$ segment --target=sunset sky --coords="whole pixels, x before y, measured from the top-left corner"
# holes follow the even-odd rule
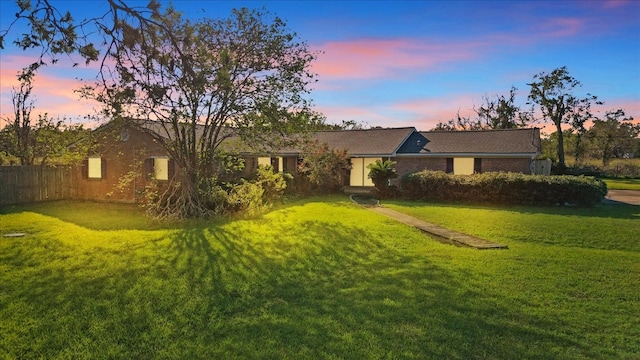
[[[640,1],[422,1],[393,2],[373,1],[240,1],[232,2],[175,0],[173,6],[192,19],[204,17],[227,18],[234,7],[264,8],[285,20],[290,28],[314,50],[321,51],[311,70],[319,75],[311,95],[316,109],[325,115],[330,124],[352,119],[367,126],[398,127],[413,126],[420,130],[427,130],[454,117],[458,111],[469,115],[474,105],[481,105],[483,96],[507,95],[511,86],[518,88],[517,104],[524,106],[533,76],[542,71],[549,72],[558,67],[567,66],[569,73],[584,84],[577,95],[595,94],[606,104],[597,108],[601,117],[606,110],[621,108],[638,120],[640,116]],[[73,69],[63,57],[59,63],[39,73],[35,83],[35,109],[53,116],[77,119],[93,111],[94,105],[78,99],[73,90],[81,86],[76,78],[93,79],[96,69]],[[10,88],[17,84],[16,73],[34,58],[32,54],[23,53],[10,45],[21,29],[15,28],[7,39],[7,48],[1,51],[1,77],[0,112],[3,118],[12,114]],[[103,14],[106,4],[97,2],[51,0],[62,11],[69,9],[77,20]],[[13,1],[0,0],[0,29],[5,29],[17,9]],[[130,4],[143,5],[147,2],[126,1]]]

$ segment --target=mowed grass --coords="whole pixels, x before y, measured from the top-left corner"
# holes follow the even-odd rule
[[[593,209],[561,208],[506,208],[472,207],[403,202],[384,203],[390,207],[460,230],[508,245],[511,249],[482,251],[442,244],[418,231],[358,207],[344,197],[322,197],[296,201],[253,219],[164,224],[147,220],[134,208],[124,205],[81,203],[53,203],[5,209],[0,217],[0,233],[26,232],[25,238],[0,238],[0,358],[121,358],[154,359],[190,358],[365,359],[397,358],[408,359],[523,359],[636,359],[640,353],[640,253],[639,234],[640,206],[603,205]]]
[[[640,179],[603,179],[607,185],[609,190],[636,190],[640,191]]]

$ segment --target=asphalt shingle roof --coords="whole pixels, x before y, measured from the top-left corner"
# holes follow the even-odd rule
[[[380,157],[417,154],[424,155],[453,154],[535,154],[539,152],[540,144],[539,129],[535,128],[498,130],[418,132],[413,126],[402,128],[378,128],[359,130],[344,130],[320,131],[310,136],[320,143],[327,143],[331,149],[345,149],[350,156],[361,157],[365,156]],[[263,153],[296,154],[304,152],[299,145],[292,147],[284,147],[277,150],[256,150],[244,143],[237,136],[233,136],[224,141],[224,146],[245,153]],[[153,132],[165,134],[159,123],[142,123],[142,126]],[[225,132],[232,131],[225,128]]]
[[[416,132],[415,128],[410,127],[404,128],[378,128],[362,130],[332,131],[321,131],[316,133],[314,137],[319,143],[327,143],[330,148],[339,149],[346,149],[348,154],[352,156],[362,156],[366,155],[379,156],[389,156],[394,154],[411,134]]]
[[[430,132],[415,132],[398,151],[399,154],[410,154],[414,153],[423,154],[504,154],[536,154],[539,150],[539,129],[530,128],[526,129],[517,129],[474,131]]]

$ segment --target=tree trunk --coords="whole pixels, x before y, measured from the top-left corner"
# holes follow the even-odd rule
[[[564,149],[564,144],[563,133],[561,127],[561,123],[557,122],[556,125],[558,137],[557,138],[557,147],[558,163],[558,167],[561,174],[564,174],[566,170],[565,158]]]
[[[149,209],[152,215],[158,218],[201,218],[207,216],[209,212],[202,200],[198,188],[197,178],[193,173],[184,170],[179,173],[178,179],[172,179],[167,188],[160,191],[157,195],[157,199],[151,203]]]

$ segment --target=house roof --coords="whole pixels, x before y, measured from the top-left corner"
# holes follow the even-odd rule
[[[540,138],[539,129],[535,128],[525,129],[486,130],[476,131],[454,131],[432,132],[414,132],[398,151],[398,154],[487,154],[538,154],[540,145]]]
[[[314,137],[319,143],[327,143],[330,148],[339,149],[346,149],[348,154],[352,156],[393,156],[396,152],[412,134],[416,132],[416,128],[411,127],[403,128],[378,128],[362,130],[349,130],[321,131],[316,133]]]
[[[310,134],[312,139],[316,140],[320,143],[326,143],[331,149],[345,149],[351,157],[386,157],[419,155],[424,156],[447,156],[482,154],[516,156],[532,156],[539,153],[540,145],[540,130],[535,128],[495,130],[461,131],[433,131],[419,132],[413,127],[401,128],[378,128],[359,130],[342,130],[320,131]],[[246,154],[260,154],[297,155],[304,152],[303,146],[304,142],[291,146],[283,146],[276,150],[269,146],[252,146],[244,142],[237,136],[233,136],[233,129],[226,128],[222,130],[226,139],[222,143],[223,148]],[[152,122],[143,122],[139,124],[148,131],[165,136],[169,136],[160,124]]]

